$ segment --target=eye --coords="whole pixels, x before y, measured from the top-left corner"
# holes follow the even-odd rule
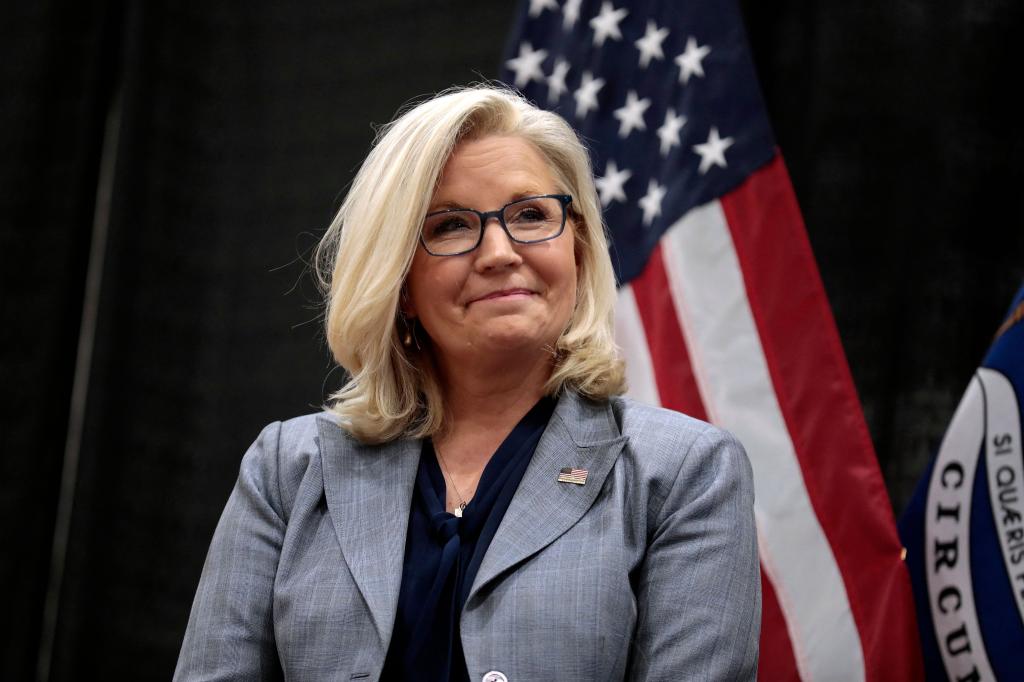
[[[556,213],[560,208],[556,200],[545,198],[535,198],[511,205],[506,210],[506,222],[511,224],[526,225],[551,221]]]
[[[424,227],[424,236],[428,239],[439,239],[462,235],[475,229],[474,225],[467,215],[459,213],[445,213],[427,217]]]
[[[439,223],[435,228],[435,233],[444,233],[468,229],[468,226],[464,220],[460,219],[447,219]]]
[[[543,211],[536,207],[526,207],[515,216],[515,219],[519,220],[534,221],[543,220],[547,218],[546,214]]]

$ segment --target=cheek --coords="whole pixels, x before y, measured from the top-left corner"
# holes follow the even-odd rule
[[[423,254],[417,254],[406,280],[406,288],[408,292],[409,309],[406,313],[419,318],[433,318],[445,305],[457,300],[465,275],[460,272],[459,263],[453,260],[442,260]]]
[[[556,306],[559,314],[568,320],[576,306],[578,281],[578,267],[574,253],[569,253],[559,260],[558,266],[551,269],[552,277],[551,282],[557,282],[556,287],[558,291],[558,299]]]
[[[568,290],[565,303],[567,311],[567,320],[572,317],[573,312],[575,311],[578,300],[578,271],[574,271],[572,278],[568,286]]]

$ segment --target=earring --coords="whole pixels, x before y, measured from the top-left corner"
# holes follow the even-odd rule
[[[400,317],[404,330],[402,337],[402,345],[407,349],[411,349],[414,345],[417,350],[421,350],[419,340],[416,331],[416,318],[411,318],[403,315]]]
[[[413,335],[411,329],[412,324],[411,319],[404,314],[403,309],[408,301],[408,293],[404,284],[400,291],[400,296],[401,304],[399,312],[399,317],[404,328],[404,333],[402,336],[402,345],[407,349],[411,348],[413,341]]]

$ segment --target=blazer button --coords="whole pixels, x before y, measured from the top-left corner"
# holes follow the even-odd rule
[[[481,682],[508,682],[506,675],[499,671],[493,670],[484,674]]]

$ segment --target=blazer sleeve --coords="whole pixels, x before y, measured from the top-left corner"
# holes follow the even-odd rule
[[[742,446],[731,434],[709,426],[689,449],[659,511],[654,516],[654,530],[648,537],[648,548],[636,582],[638,618],[627,678],[640,680],[755,680],[757,666],[761,609],[760,577],[753,509],[753,481],[751,467]]]
[[[238,479],[216,528],[201,576],[173,680],[257,680],[282,678],[276,652],[272,614],[273,586],[286,525],[281,503],[278,466],[280,423],[274,423],[265,428],[243,458]]]

